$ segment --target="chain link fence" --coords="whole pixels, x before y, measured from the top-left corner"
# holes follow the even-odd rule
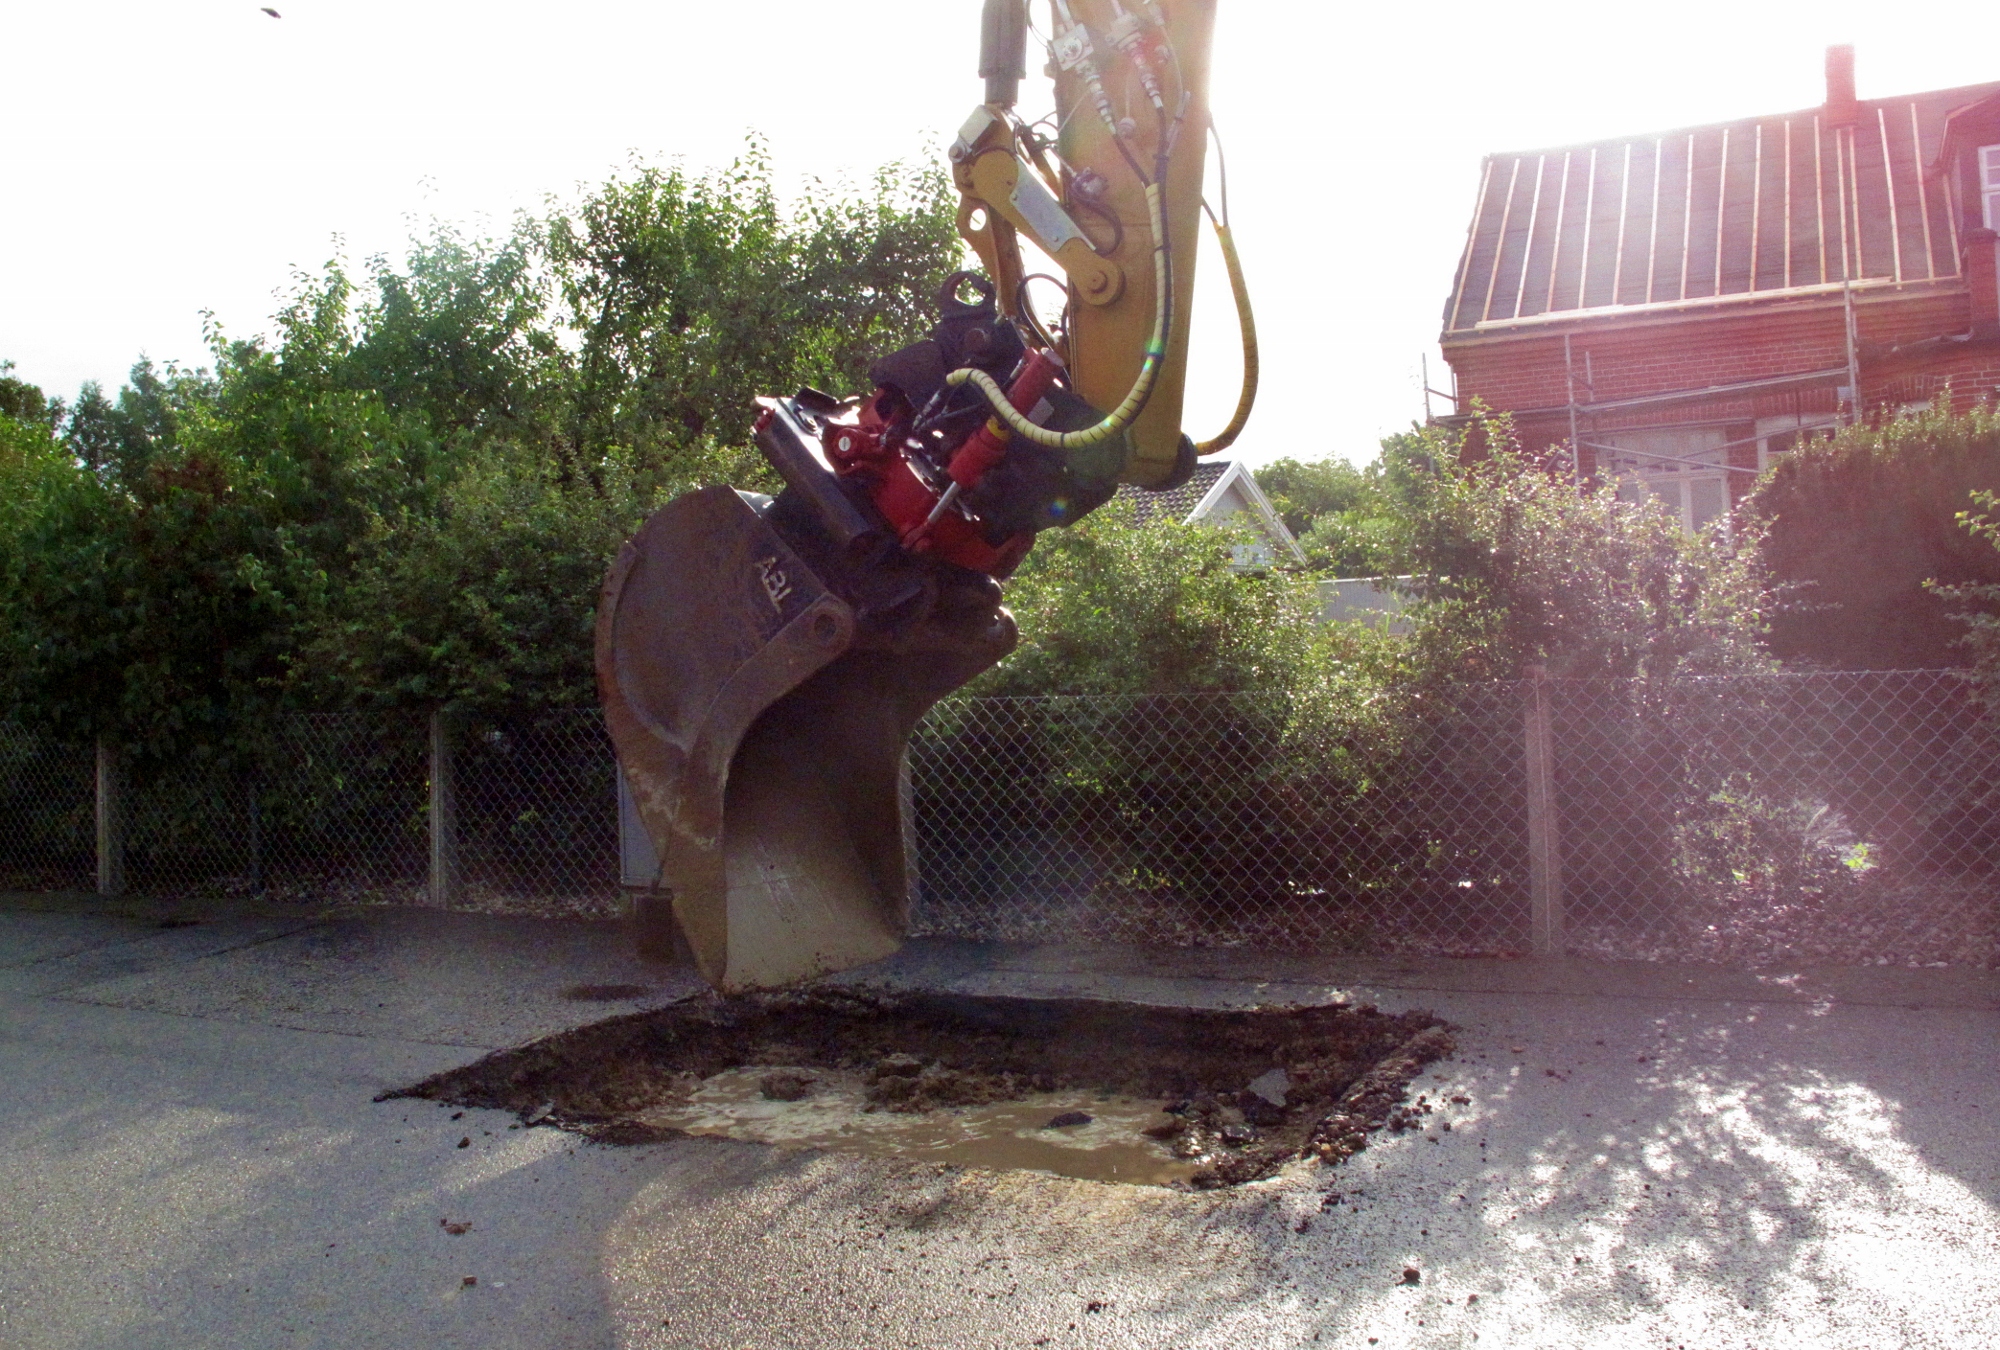
[[[459,884],[466,901],[485,909],[504,909],[539,903],[578,912],[609,911],[616,907],[619,889],[615,758],[600,712],[590,709],[552,712],[528,722],[476,722],[453,730]]]
[[[1251,694],[961,700],[941,705],[920,730],[910,752],[918,844],[919,926],[926,931],[1003,939],[1254,945],[1340,951],[1486,951],[1524,942],[1529,908],[1525,802],[1519,787],[1523,724],[1513,685],[1458,690],[1397,741],[1367,722],[1325,717],[1291,699]]]
[[[1776,960],[1991,965],[2000,953],[2000,740],[1958,675],[1921,671],[1805,674],[1684,680],[1657,686],[1608,681],[1561,682],[1553,701],[1562,878],[1570,950],[1596,955],[1763,963]]]
[[[2000,736],[1950,671],[1750,676],[1663,682],[1553,680],[1473,686],[1352,709],[1271,694],[951,699],[934,710],[911,743],[918,932],[990,939],[1252,946],[1354,953],[1519,954],[1538,950],[1627,959],[2000,965]],[[132,889],[157,894],[211,891],[610,914],[619,884],[615,762],[599,715],[586,710],[447,727],[441,802],[430,729],[421,718],[302,713],[277,720],[257,753],[126,767],[125,860]],[[0,885],[88,888],[95,856],[94,753],[0,728]]]
[[[0,722],[0,888],[18,890],[87,889],[93,882],[95,863],[95,766],[92,752],[57,743]]]
[[[412,728],[407,720],[335,713],[281,715],[260,728],[255,745],[226,753],[200,750],[165,760],[116,760],[124,881],[131,891],[158,896],[261,893],[279,898],[405,902],[423,898],[428,868],[428,772],[421,723]],[[91,750],[69,750],[70,759],[88,763]]]
[[[446,734],[453,823],[441,887],[435,874],[430,727],[423,717],[304,712],[273,718],[248,748],[115,763],[124,888],[151,896],[259,894],[276,899],[458,905],[487,909],[574,909],[612,913],[617,904],[615,762],[597,712],[561,711],[531,722],[452,724]],[[96,887],[95,751],[0,727],[0,884],[17,890]]]
[[[1249,945],[1343,951],[1511,955],[1543,950],[1618,959],[2000,965],[2000,739],[1951,671],[1751,676],[1664,682],[1551,680],[1481,686],[1414,700],[1377,719],[1326,720],[1264,695],[965,700],[934,713],[912,747],[920,870],[919,922],[925,931],[1005,939]],[[1552,790],[1538,810],[1529,767],[1538,753],[1551,768]]]

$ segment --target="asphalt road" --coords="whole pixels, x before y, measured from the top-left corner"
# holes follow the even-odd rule
[[[162,914],[79,899],[13,896],[0,906],[0,1347],[47,1347],[864,1347],[1107,1346],[1961,1347],[2000,1343],[2000,979],[1969,971],[1850,971],[1773,975],[1576,963],[1346,960],[919,943],[874,979],[933,987],[1216,1005],[1344,996],[1435,1010],[1459,1024],[1460,1051],[1418,1084],[1435,1099],[1463,1096],[1428,1133],[1385,1138],[1337,1170],[1312,1165],[1228,1194],[1188,1195],[1018,1173],[952,1171],[708,1139],[616,1149],[486,1112],[372,1099],[374,1093],[538,1035],[682,995],[688,976],[636,965],[608,926],[402,911],[361,914],[211,913],[196,925],[161,928]],[[645,992],[593,1003],[564,992],[622,983]]]

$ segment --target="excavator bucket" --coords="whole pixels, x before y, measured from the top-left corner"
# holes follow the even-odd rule
[[[597,623],[596,662],[607,723],[637,808],[661,859],[662,891],[634,907],[641,951],[664,958],[684,944],[707,981],[724,991],[776,986],[882,958],[895,951],[907,926],[910,889],[904,760],[908,737],[933,702],[1005,656],[1017,640],[1013,620],[982,592],[953,606],[931,585],[925,617],[887,634],[838,593],[770,521],[772,499],[715,486],[682,496],[655,514],[621,552],[604,585]]]
[[[1225,434],[1199,447],[1181,432],[1180,415],[1207,121],[1205,85],[1214,0],[1057,0],[1050,52],[1060,114],[1053,142],[1013,112],[1026,61],[1027,0],[985,0],[980,68],[987,94],[947,151],[961,196],[960,229],[988,270],[945,277],[929,332],[870,365],[868,394],[843,399],[812,389],[757,400],[756,445],[787,486],[775,499],[718,486],[686,495],[661,510],[622,551],[600,597],[596,656],[601,698],[633,800],[661,860],[661,889],[635,906],[642,951],[664,956],[687,949],[709,982],[725,990],[778,986],[891,954],[907,927],[911,882],[903,768],[908,737],[933,702],[1006,656],[1017,637],[999,590],[1042,530],[1070,525],[1110,499],[1122,481],[1161,491],[1185,482],[1198,454],[1222,448],[1242,426],[1255,376],[1254,337],[1244,307],[1245,393]],[[1038,245],[1065,274],[1065,317],[1051,329],[1030,307],[1020,239]],[[1244,293],[1222,230],[1240,307]]]

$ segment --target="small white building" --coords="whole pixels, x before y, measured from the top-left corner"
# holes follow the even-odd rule
[[[1238,460],[1198,464],[1188,481],[1177,488],[1156,492],[1129,485],[1121,486],[1114,500],[1131,504],[1138,523],[1164,517],[1185,525],[1201,521],[1217,524],[1240,517],[1256,533],[1257,541],[1237,547],[1233,565],[1246,571],[1280,565],[1305,565],[1306,556],[1246,466]]]
[[[1393,634],[1409,632],[1408,622],[1402,616],[1405,604],[1404,594],[1399,588],[1414,580],[1409,576],[1380,578],[1353,578],[1318,581],[1318,591],[1322,621],[1363,621],[1377,624]]]

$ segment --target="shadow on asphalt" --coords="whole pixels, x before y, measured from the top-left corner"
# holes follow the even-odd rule
[[[1654,1317],[1682,1323],[1687,1336],[1733,1322],[1804,1344],[1800,1319],[1822,1314],[1828,1288],[1877,1302],[1862,1343],[1878,1343],[1918,1287],[1977,1289],[1987,1282],[2000,1199],[1989,1114],[2000,1106],[1991,1074],[1961,1053],[1984,1045],[1963,1012],[1705,1004],[1672,1006],[1621,1027],[1571,1017],[1572,1042],[1518,1039],[1478,1048],[1459,1071],[1476,1101],[1445,1147],[1405,1145],[1406,1167],[1380,1180],[1352,1172],[1355,1194],[1341,1207],[1364,1215],[1409,1206],[1398,1221],[1423,1284],[1368,1293],[1314,1321],[1322,1335],[1423,1321],[1432,1337],[1482,1327],[1496,1310],[1546,1330],[1572,1328],[1583,1345],[1612,1325]],[[1266,1228],[1266,1256],[1285,1266],[1296,1236]],[[1557,1084],[1566,1118],[1546,1118]]]
[[[502,1115],[369,1097],[478,1055],[414,1033],[459,1025],[461,1000],[484,1001],[543,953],[454,927],[452,957],[399,955],[391,937],[267,940],[226,957],[236,982],[193,978],[204,928],[166,930],[137,944],[177,959],[118,972],[89,961],[138,959],[43,925],[44,955],[100,980],[95,1002],[10,983],[1,1035],[0,1191],[32,1199],[0,1213],[0,1343],[127,1348],[202,1345],[592,1347],[967,1345],[1125,1346],[1416,1345],[1665,1343],[1977,1344],[2000,1328],[1986,1293],[2000,1232],[1991,1010],[1466,991],[1413,995],[1461,1026],[1459,1055],[1417,1080],[1454,1128],[1383,1140],[1337,1169],[1306,1168],[1235,1192],[1192,1196],[1038,1176],[914,1168],[704,1138],[630,1149],[588,1145],[552,1130],[509,1130]],[[254,1000],[311,992],[317,971],[346,970],[364,1033],[287,1029]],[[611,956],[586,971],[545,970],[547,1007],[581,1022],[613,1010],[560,998],[574,984],[624,982]],[[439,941],[423,919],[399,931],[412,945]],[[355,990],[403,989],[368,1009]],[[524,1004],[494,1024],[539,1023]]]

